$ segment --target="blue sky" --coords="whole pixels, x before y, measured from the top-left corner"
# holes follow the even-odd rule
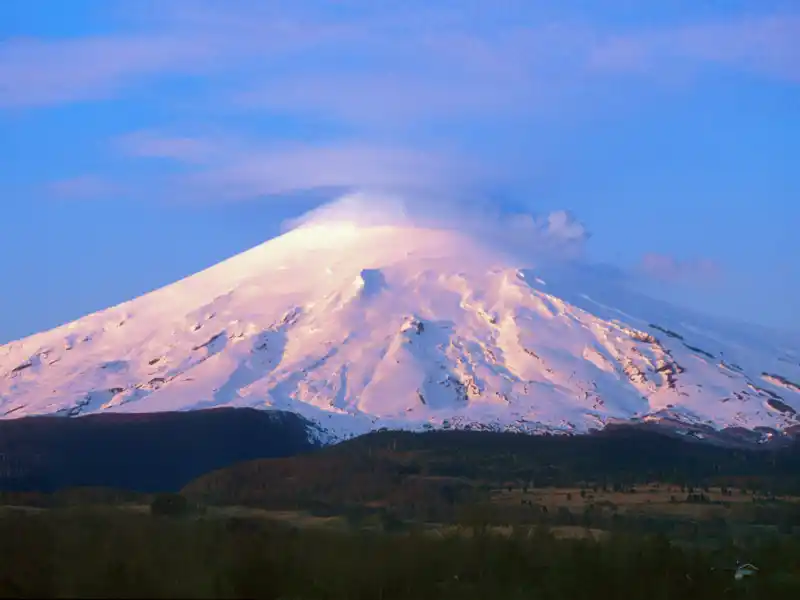
[[[651,293],[707,312],[782,328],[800,330],[800,41],[800,10],[796,2],[668,0],[643,3],[626,0],[406,2],[361,0],[213,1],[8,0],[0,4],[0,277],[0,342],[45,329],[167,284],[278,234],[281,224],[327,197],[316,189],[412,186],[470,195],[481,189],[498,203],[540,213],[567,208],[593,233],[585,248],[588,259],[627,270]]]

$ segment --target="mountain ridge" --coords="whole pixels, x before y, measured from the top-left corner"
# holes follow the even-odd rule
[[[800,360],[792,347],[752,328],[709,328],[692,320],[692,315],[614,287],[588,272],[544,264],[454,228],[359,224],[339,221],[307,224],[176,283],[54,329],[0,347],[0,413],[5,418],[42,414],[73,416],[103,412],[157,412],[227,406],[270,408],[295,412],[319,424],[328,442],[380,428],[483,428],[537,432],[586,432],[612,423],[662,421],[683,430],[741,428],[760,432],[765,439],[800,423]]]

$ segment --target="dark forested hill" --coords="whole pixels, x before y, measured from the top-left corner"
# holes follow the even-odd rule
[[[800,444],[794,443],[768,449],[728,448],[669,436],[655,431],[623,427],[585,436],[533,436],[522,434],[464,431],[436,431],[421,433],[386,431],[373,433],[304,455],[281,459],[250,461],[204,475],[185,487],[185,492],[213,503],[260,505],[274,508],[336,506],[374,502],[405,505],[478,492],[482,489],[507,485],[537,487],[591,484],[612,487],[654,481],[693,485],[740,485],[772,492],[797,493],[800,489]]]
[[[75,418],[55,417],[34,417],[0,421],[0,490],[32,490],[45,492],[73,486],[99,486],[148,492],[177,490],[201,474],[239,462],[260,458],[288,456],[315,448],[309,437],[309,423],[295,414],[277,411],[224,408],[198,411],[139,414],[107,414]]]

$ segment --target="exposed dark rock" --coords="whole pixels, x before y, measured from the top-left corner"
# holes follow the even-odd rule
[[[800,392],[800,384],[790,380],[780,375],[771,373],[763,372],[761,376],[772,383],[784,386],[793,390],[793,391]]]
[[[774,398],[770,398],[767,402],[771,407],[780,412],[793,415],[797,414],[797,411],[783,401]]]
[[[662,327],[656,324],[651,323],[650,326],[651,327],[660,331],[661,331],[670,337],[677,339],[682,340],[684,339],[682,335],[668,329]]]
[[[633,362],[626,358],[623,365],[623,371],[629,379],[631,381],[635,383],[646,383],[647,379],[643,371],[636,366]]]
[[[83,399],[79,400],[74,406],[67,411],[67,416],[71,417],[75,417],[79,415],[85,407],[91,404],[92,398],[91,393],[86,395]]]
[[[216,334],[210,338],[204,343],[197,346],[193,347],[193,350],[196,351],[207,347],[225,335],[225,332],[221,332]]]
[[[114,361],[109,361],[101,364],[100,368],[104,370],[111,370],[116,372],[125,370],[129,364],[125,361],[121,360],[116,360]]]
[[[32,367],[34,362],[30,361],[26,361],[26,362],[19,365],[11,370],[11,373],[14,374],[21,372]]]
[[[634,340],[655,345],[659,344],[659,340],[650,334],[646,332],[630,328],[623,328],[623,331],[629,335]]]
[[[684,343],[684,346],[688,349],[694,352],[702,355],[714,360],[717,358],[714,355],[708,352],[697,347],[692,346],[688,344]]]
[[[684,368],[676,362],[672,360],[667,361],[662,359],[658,361],[656,368],[656,372],[664,375],[666,380],[666,385],[671,389],[676,389],[677,381],[677,375],[684,372]]]
[[[400,331],[407,331],[409,330],[414,331],[418,336],[425,331],[425,327],[423,322],[419,319],[415,318],[409,318],[404,325]]]
[[[769,389],[763,388],[752,383],[748,383],[748,387],[752,389],[757,392],[770,397],[777,400],[782,400],[783,398],[779,395]]]

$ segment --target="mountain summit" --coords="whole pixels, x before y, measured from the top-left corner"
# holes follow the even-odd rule
[[[307,224],[179,282],[47,332],[0,347],[0,414],[7,418],[46,414],[73,416],[105,412],[155,412],[229,406],[287,409],[309,418],[335,438],[379,428],[484,427],[530,431],[584,432],[616,422],[657,421],[677,427],[742,428],[769,434],[800,424],[800,357],[775,335],[757,328],[713,322],[614,287],[587,270],[539,268],[473,235],[450,228],[350,223],[336,220]]]

